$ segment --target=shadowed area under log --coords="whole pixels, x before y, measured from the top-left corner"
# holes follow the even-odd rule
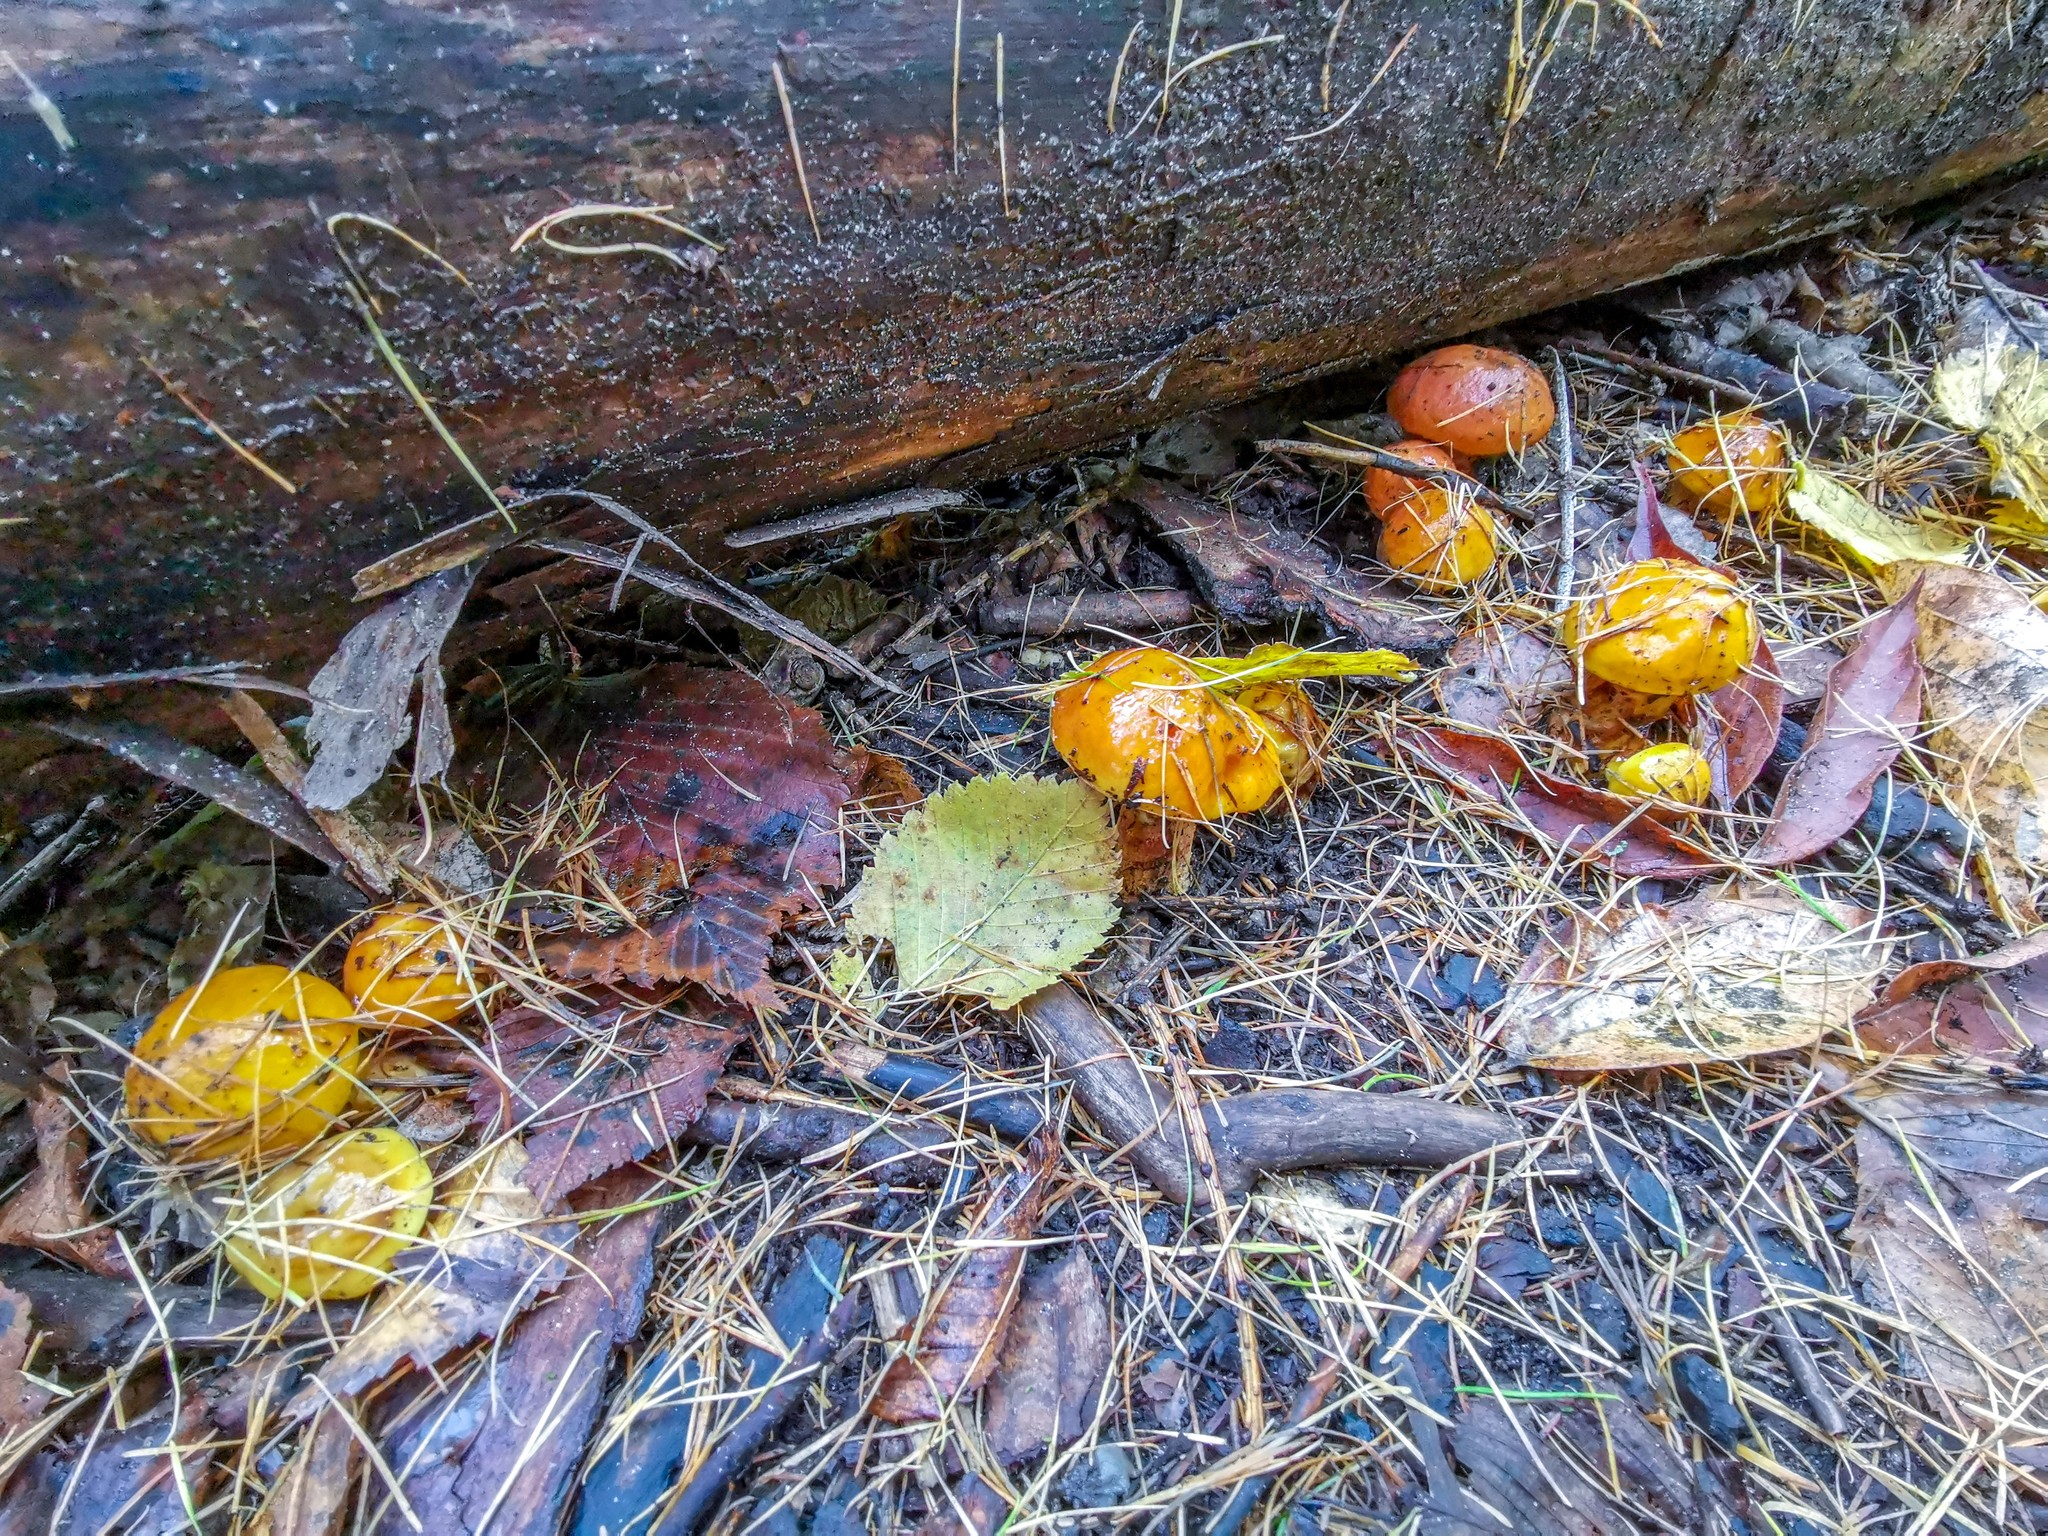
[[[1334,41],[1327,109],[1320,88],[1329,16],[1268,0],[1188,12],[1174,66],[1271,34],[1180,77],[1161,112],[1167,25],[1155,7],[1129,48],[1110,130],[1111,80],[1139,7],[1030,1],[964,15],[956,170],[951,121],[954,7],[931,0],[886,7],[515,0],[487,7],[310,0],[16,8],[7,46],[55,108],[70,150],[18,80],[0,75],[0,431],[0,676],[246,658],[302,681],[349,623],[352,571],[489,507],[381,361],[345,287],[344,245],[394,347],[488,481],[525,490],[578,483],[618,495],[710,560],[729,529],[919,478],[956,486],[1185,413],[1721,255],[1806,235],[1960,185],[2048,143],[2048,4],[1673,0],[1651,7],[1657,38],[1616,12],[1592,45],[1574,21],[1505,145],[1500,106],[1513,33],[1510,7],[1358,0]],[[560,244],[667,246],[677,253],[575,254],[515,235],[578,203],[663,204],[723,251],[638,220],[557,225]],[[770,65],[781,63],[820,235],[814,239]],[[466,283],[372,224],[324,222],[343,210],[375,215],[441,253]],[[1005,34],[1005,166],[997,164],[996,29]],[[1313,138],[1360,96],[1409,27],[1415,33],[1348,123]],[[466,623],[518,617],[475,598]],[[617,536],[579,511],[563,531]]]

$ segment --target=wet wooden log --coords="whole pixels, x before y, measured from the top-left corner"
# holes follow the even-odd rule
[[[1578,11],[1510,136],[1501,114],[1514,34],[1512,7],[1356,0],[1334,37],[1323,8],[1245,0],[1187,13],[1171,53],[1159,9],[1025,1],[964,15],[956,90],[954,5],[542,3],[472,6],[283,0],[98,4],[13,8],[5,41],[26,79],[0,71],[0,403],[0,678],[239,658],[302,682],[348,624],[352,572],[491,506],[393,376],[348,291],[347,254],[390,344],[488,483],[526,490],[584,484],[619,496],[711,560],[732,528],[918,480],[953,486],[1173,417],[1707,259],[1837,227],[2007,166],[2048,142],[2042,0],[1821,0],[1806,6],[1671,0],[1650,7],[1658,36],[1615,12],[1591,49]],[[536,220],[577,204],[665,205],[721,250],[644,221],[571,222],[513,249]],[[386,220],[450,265],[363,221],[327,227],[343,211]],[[480,595],[466,621],[521,625]],[[1407,42],[1359,111],[1347,113],[1405,35]],[[562,531],[580,537],[607,525],[579,512]]]

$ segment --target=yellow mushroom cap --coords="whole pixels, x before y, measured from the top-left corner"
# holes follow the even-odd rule
[[[1692,746],[1678,742],[1650,746],[1608,764],[1605,777],[1611,791],[1632,798],[1658,798],[1690,805],[1704,805],[1712,791],[1712,773],[1707,759]]]
[[[361,1130],[318,1144],[267,1174],[231,1218],[223,1239],[223,1253],[230,1265],[266,1297],[301,1302],[358,1298],[382,1282],[399,1252],[423,1230],[431,1210],[433,1176],[415,1144],[395,1129]]]
[[[1711,568],[1667,558],[1633,562],[1606,574],[1563,616],[1562,639],[1588,672],[1624,690],[1652,696],[1698,695],[1712,692],[1735,680],[1757,651],[1759,629],[1754,607],[1730,576]]]

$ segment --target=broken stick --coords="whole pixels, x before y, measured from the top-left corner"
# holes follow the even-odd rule
[[[1515,1122],[1499,1114],[1404,1094],[1377,1094],[1338,1088],[1259,1090],[1204,1104],[1200,1114],[1214,1155],[1216,1183],[1226,1195],[1244,1194],[1259,1175],[1319,1166],[1376,1165],[1443,1167],[1523,1138]],[[1027,997],[1020,1010],[1048,1057],[1070,1078],[1076,1098],[1144,1176],[1176,1203],[1206,1207],[1206,1179],[1169,1093],[1141,1069],[1124,1040],[1079,993],[1063,982]]]

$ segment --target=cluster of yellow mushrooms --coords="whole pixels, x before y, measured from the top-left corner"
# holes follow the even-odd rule
[[[1313,779],[1327,731],[1309,698],[1294,682],[1217,678],[1202,660],[1142,646],[1102,656],[1056,694],[1051,715],[1052,742],[1076,773],[1107,795],[1167,818],[1202,821],[1257,811]],[[1615,718],[1642,724],[1666,719],[1684,699],[1714,693],[1737,679],[1756,655],[1760,633],[1754,605],[1727,572],[1686,561],[1660,558],[1633,562],[1599,575],[1565,612],[1559,630],[1582,680]],[[1386,450],[1410,462],[1463,473],[1477,457],[1518,452],[1551,431],[1556,405],[1543,375],[1523,358],[1496,349],[1462,345],[1437,350],[1407,365],[1390,388],[1388,411],[1408,437]],[[1381,559],[1422,587],[1444,589],[1475,583],[1495,562],[1495,524],[1465,489],[1374,467],[1365,475],[1363,497],[1380,522]],[[1666,448],[1671,503],[1719,519],[1772,512],[1782,501],[1791,473],[1785,438],[1775,423],[1745,413],[1712,418],[1677,434]],[[1711,791],[1711,766],[1692,745],[1669,741],[1618,756],[1606,766],[1606,787],[1622,795],[1684,806],[1703,805]]]
[[[138,1040],[124,1078],[126,1113],[134,1134],[180,1165],[230,1164],[257,1172],[223,1225],[223,1251],[230,1264],[265,1296],[299,1303],[361,1296],[383,1280],[397,1254],[428,1226],[434,1176],[416,1144],[393,1128],[346,1129],[351,1114],[378,1106],[361,1086],[359,1070],[378,1038],[448,1025],[474,1002],[476,986],[455,931],[418,908],[402,907],[375,916],[348,949],[340,988],[313,976],[268,963],[222,969],[169,1001]]]

